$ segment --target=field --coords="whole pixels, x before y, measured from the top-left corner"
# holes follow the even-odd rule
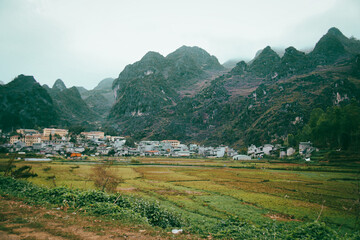
[[[113,159],[112,172],[124,180],[116,189],[118,193],[139,197],[152,201],[156,200],[164,207],[183,216],[187,222],[188,230],[205,236],[220,220],[232,218],[259,226],[265,224],[275,224],[284,228],[290,228],[309,222],[320,221],[338,232],[351,233],[358,229],[359,205],[360,191],[359,187],[360,177],[358,164],[341,165],[295,163],[275,161],[236,162],[228,160],[152,158],[125,158],[121,159]],[[37,185],[49,187],[64,186],[74,189],[95,189],[94,184],[90,177],[93,167],[101,162],[111,161],[108,159],[94,159],[86,161],[68,161],[60,160],[47,163],[18,161],[16,166],[31,165],[33,170],[39,176],[28,180]]]

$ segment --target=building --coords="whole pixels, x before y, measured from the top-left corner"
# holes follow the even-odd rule
[[[216,157],[220,158],[225,156],[226,148],[227,147],[219,147],[215,149]]]
[[[10,139],[10,144],[13,144],[20,141],[24,142],[24,139],[22,138],[18,135],[13,135],[15,136],[11,136]]]
[[[43,131],[43,136],[48,137],[51,135],[52,136],[54,136],[56,134],[60,136],[61,137],[66,137],[68,134],[68,130],[64,129],[47,128],[44,128]]]
[[[263,146],[257,147],[253,144],[248,147],[248,149],[247,154],[254,158],[261,157],[263,157],[264,153],[263,148]]]
[[[264,153],[264,154],[269,155],[270,155],[272,150],[274,150],[274,146],[270,144],[265,144],[262,149]]]
[[[246,155],[235,155],[233,158],[233,160],[251,160],[251,157]]]
[[[94,139],[104,139],[104,132],[98,131],[93,131],[89,132],[81,132],[81,136],[82,135],[87,139],[89,140]]]
[[[180,157],[189,157],[190,155],[190,151],[175,151],[173,156]]]
[[[19,134],[26,135],[33,135],[38,134],[40,133],[36,130],[32,129],[18,129],[15,131]]]
[[[180,145],[180,141],[176,140],[164,140],[160,142],[165,143],[170,143],[172,147],[178,147]]]
[[[119,141],[126,141],[125,138],[126,137],[118,136],[112,136],[108,135],[107,134],[106,139],[112,142]]]
[[[70,157],[73,158],[79,158],[83,155],[80,153],[71,153]]]
[[[41,143],[42,139],[41,140],[42,135],[40,134],[35,134],[31,135],[26,135],[25,138],[25,142],[26,146],[33,146],[34,143]]]
[[[286,155],[289,156],[293,155],[295,153],[295,149],[291,147],[289,147],[286,152]]]

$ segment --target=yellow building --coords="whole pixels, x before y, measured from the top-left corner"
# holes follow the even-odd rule
[[[68,135],[68,130],[64,129],[47,128],[44,128],[43,131],[43,136],[47,137],[51,135],[54,136],[56,134],[60,136],[60,137],[64,137]]]
[[[33,135],[26,135],[25,138],[25,142],[26,146],[33,146],[34,143],[41,143],[41,139],[42,135],[40,134],[35,134]]]
[[[23,135],[29,135],[38,134],[40,133],[36,130],[32,129],[17,129],[16,132]]]
[[[13,144],[19,141],[20,141],[24,142],[24,138],[22,138],[18,135],[13,135],[15,136],[11,136],[10,139],[10,144]]]

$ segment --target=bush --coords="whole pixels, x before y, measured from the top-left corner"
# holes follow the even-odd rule
[[[336,239],[337,237],[337,233],[333,230],[326,226],[325,223],[313,222],[309,223],[307,223],[296,228],[288,234],[287,239],[301,239],[305,240],[320,239]]]
[[[88,212],[95,215],[100,216],[108,216],[114,219],[121,220],[125,220],[129,222],[146,223],[148,223],[147,219],[131,209],[122,208],[117,205],[112,203],[100,202],[99,203],[91,204],[85,207],[84,209]]]
[[[95,215],[108,215],[112,218],[121,219],[129,219],[137,222],[146,223],[164,228],[171,227],[181,227],[183,222],[183,221],[180,215],[173,213],[161,207],[159,203],[146,201],[142,199],[120,195],[108,194],[104,192],[95,190],[87,191],[74,190],[64,187],[58,187],[50,189],[42,187],[40,187],[28,182],[14,179],[13,178],[0,176],[0,193],[7,194],[18,197],[25,198],[33,202],[40,203],[48,203],[63,206],[69,208],[78,209],[82,208]]]

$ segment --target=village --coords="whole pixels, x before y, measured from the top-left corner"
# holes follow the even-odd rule
[[[252,144],[247,149],[247,154],[240,154],[232,148],[222,145],[216,147],[208,146],[201,146],[194,143],[186,145],[177,140],[146,141],[142,141],[131,144],[127,144],[126,138],[121,136],[110,136],[101,131],[96,131],[82,132],[77,135],[70,135],[68,129],[49,128],[45,128],[41,130],[27,129],[17,129],[15,134],[3,134],[0,129],[1,139],[6,139],[4,144],[1,145],[2,149],[6,149],[7,152],[20,154],[31,153],[41,154],[47,157],[61,156],[74,159],[79,159],[89,156],[154,156],[177,157],[193,157],[220,158],[227,157],[236,160],[243,160],[260,159],[267,156],[276,156],[281,158],[291,156],[296,153],[296,149],[292,147],[285,148],[280,145],[267,144],[257,147]],[[310,142],[301,142],[299,145],[299,154],[308,159],[315,149]]]

